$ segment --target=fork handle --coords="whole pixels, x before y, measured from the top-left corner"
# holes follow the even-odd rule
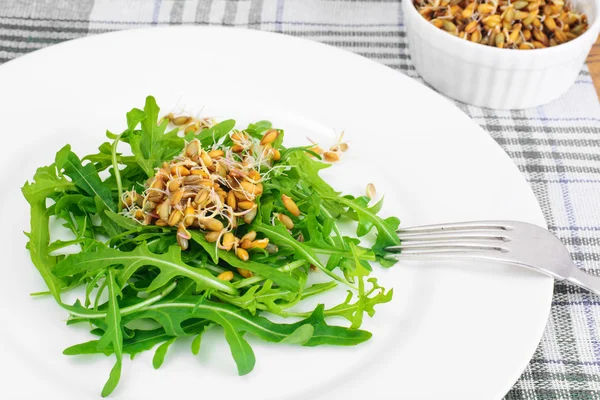
[[[596,295],[600,296],[600,276],[596,276],[589,274],[578,268],[575,267],[569,270],[569,276],[565,280],[576,285],[596,294]]]

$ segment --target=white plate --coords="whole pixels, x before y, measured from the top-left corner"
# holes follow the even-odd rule
[[[397,72],[357,56],[324,45],[280,35],[240,30],[186,27],[119,32],[72,41],[18,59],[0,67],[0,102],[4,140],[1,162],[4,193],[0,217],[2,224],[0,252],[3,256],[0,298],[2,376],[10,378],[0,387],[1,398],[96,399],[114,360],[103,356],[70,358],[60,354],[66,346],[91,339],[87,330],[63,325],[67,315],[49,299],[31,299],[28,293],[43,290],[43,282],[29,260],[22,231],[28,229],[29,219],[19,188],[37,166],[52,163],[55,152],[67,142],[81,155],[91,152],[102,142],[105,128],[120,132],[124,127],[124,113],[134,106],[142,106],[147,93],[155,96],[165,112],[171,109],[203,110],[203,114],[251,120],[269,119],[285,130],[290,141],[303,142],[308,134],[314,139],[333,140],[335,133],[344,129],[352,147],[346,159],[327,174],[336,187],[360,195],[369,181],[387,195],[386,212],[400,215],[404,225],[475,219],[518,219],[544,225],[543,216],[527,184],[509,158],[482,129],[441,96]],[[372,341],[354,348],[319,347],[314,348],[268,345],[252,339],[258,365],[252,374],[239,378],[224,341],[216,331],[204,341],[201,355],[193,358],[186,343],[177,344],[160,371],[153,371],[148,353],[125,364],[122,380],[113,398],[127,400],[201,397],[254,400],[383,398],[388,399],[499,399],[510,389],[534,352],[544,328],[551,301],[552,279],[507,266],[460,263],[436,264],[412,262],[376,274],[396,290],[393,302],[380,307],[374,319],[368,319],[363,327],[375,333]]]

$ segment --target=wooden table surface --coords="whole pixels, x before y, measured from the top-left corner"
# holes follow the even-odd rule
[[[600,98],[600,36],[592,48],[592,49],[588,57],[587,61],[590,72],[597,92]]]

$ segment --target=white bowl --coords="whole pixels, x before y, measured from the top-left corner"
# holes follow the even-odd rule
[[[574,2],[576,10],[587,13],[589,26],[586,32],[572,41],[553,47],[543,49],[523,50],[501,49],[474,43],[454,36],[434,26],[420,15],[411,0],[403,0],[403,7],[410,54],[417,71],[425,81],[443,94],[463,102],[478,106],[499,109],[515,109],[533,107],[550,102],[565,93],[575,81],[589,52],[597,37],[600,26],[600,0],[581,0]]]

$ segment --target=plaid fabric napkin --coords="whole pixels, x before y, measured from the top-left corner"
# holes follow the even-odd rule
[[[223,25],[274,31],[318,41],[343,48],[377,61],[419,80],[407,51],[400,1],[394,0],[297,0],[0,0],[0,64],[31,51],[63,41],[91,34],[136,27],[178,24]],[[560,99],[546,106],[520,111],[494,111],[461,104],[457,105],[488,131],[512,158],[531,185],[545,214],[549,227],[568,247],[579,266],[600,275],[600,105],[588,71],[584,67],[571,90]],[[569,285],[557,283],[550,318],[539,347],[520,379],[506,396],[508,400],[531,400],[554,399],[600,400],[600,299]]]

